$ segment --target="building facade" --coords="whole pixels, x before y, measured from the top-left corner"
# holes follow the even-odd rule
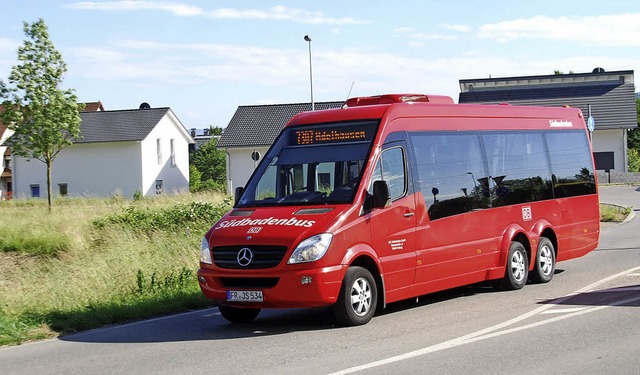
[[[62,150],[52,164],[52,196],[94,196],[103,197],[116,195],[131,198],[136,194],[147,196],[159,194],[184,192],[189,190],[189,166],[188,149],[193,140],[183,125],[169,108],[150,108],[146,109],[85,112],[80,115],[82,121],[80,127],[82,138]],[[13,162],[14,198],[47,197],[46,166],[42,161],[16,157]]]
[[[479,103],[492,104],[507,103],[513,105],[559,106],[565,105],[580,108],[585,116],[585,121],[590,115],[595,126],[592,135],[592,144],[597,170],[624,172],[628,172],[627,149],[627,130],[637,127],[637,119],[633,70],[607,72],[600,68],[596,68],[590,73],[578,73],[481,79],[465,79],[459,81],[460,87],[459,103]]]

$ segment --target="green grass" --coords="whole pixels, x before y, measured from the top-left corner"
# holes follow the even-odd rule
[[[139,319],[210,305],[200,292],[195,273],[198,267],[200,239],[206,231],[230,206],[226,197],[209,193],[127,201],[120,199],[72,199],[56,200],[51,214],[47,211],[46,201],[35,200],[0,202],[0,280],[0,345],[9,345]]]
[[[624,207],[615,205],[607,204],[600,204],[600,214],[601,218],[600,221],[605,222],[621,222],[625,220],[627,216],[631,213],[632,207]]]

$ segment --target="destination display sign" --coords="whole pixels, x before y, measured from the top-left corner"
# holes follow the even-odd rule
[[[299,129],[293,129],[292,134],[292,144],[297,145],[309,145],[333,143],[371,141],[375,133],[375,124],[363,124],[353,125],[341,124],[339,125],[316,127],[311,128],[307,127]]]

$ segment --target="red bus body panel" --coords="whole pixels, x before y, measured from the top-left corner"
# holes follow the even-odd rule
[[[288,249],[278,266],[266,269],[230,269],[202,263],[198,272],[201,289],[205,295],[221,304],[243,307],[278,308],[327,306],[336,302],[346,270],[352,264],[366,262],[376,269],[385,303],[392,302],[458,286],[504,277],[507,254],[511,240],[524,237],[532,271],[538,242],[543,232],[552,232],[556,239],[557,262],[585,255],[597,247],[600,229],[597,193],[567,198],[551,199],[469,212],[430,221],[424,197],[417,191],[394,202],[391,207],[363,213],[362,208],[375,160],[381,152],[384,141],[392,132],[488,130],[562,130],[569,126],[586,131],[583,116],[579,109],[430,103],[394,103],[301,113],[292,119],[286,127],[358,120],[377,119],[380,123],[359,187],[352,204],[322,206],[327,212],[316,214],[298,214],[301,209],[317,206],[295,206],[235,208],[221,219],[206,235],[210,247],[272,245],[284,246]],[[318,233],[333,233],[333,239],[325,256],[314,262],[299,264],[286,264],[292,252],[301,241]],[[275,286],[262,287],[264,302],[257,303],[227,302],[226,291],[232,289],[256,290],[255,286],[231,287],[224,280],[276,279]],[[310,278],[312,282],[304,284],[302,278]]]

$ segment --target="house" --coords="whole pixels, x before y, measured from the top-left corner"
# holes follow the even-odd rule
[[[2,146],[5,140],[11,136],[12,131],[0,123],[0,162],[1,160],[0,169],[0,200],[4,200],[11,199],[12,195],[12,177],[11,154],[10,150],[7,146]]]
[[[213,139],[219,140],[221,136],[217,135],[210,134],[210,129],[201,129],[191,128],[190,134],[195,143],[190,145],[190,152],[194,152],[198,150],[201,146],[209,142]]]
[[[226,151],[227,188],[229,193],[233,192],[236,187],[243,187],[264,155],[286,124],[296,115],[302,112],[311,110],[311,103],[299,103],[295,104],[253,105],[239,106],[217,143],[217,147]],[[318,102],[314,104],[315,110],[340,108],[344,104],[343,100],[333,102]]]
[[[628,171],[627,150],[627,130],[637,127],[637,119],[633,70],[605,72],[602,68],[596,68],[590,73],[578,73],[481,79],[465,79],[459,81],[461,92],[459,96],[459,103],[501,103],[506,102],[513,105],[569,106],[581,108],[587,120],[590,115],[595,125],[592,135],[592,145],[597,170],[624,172]]]
[[[140,109],[130,110],[115,110],[105,111],[101,104],[93,106],[86,105],[85,109],[91,112],[81,112],[81,138],[62,150],[54,161],[52,168],[52,191],[55,196],[106,196],[119,195],[125,197],[133,197],[137,192],[145,196],[185,191],[189,190],[189,174],[188,147],[193,141],[188,132],[170,108],[151,108],[144,102]],[[13,172],[14,198],[34,197],[46,197],[46,165],[38,160],[15,157]]]

